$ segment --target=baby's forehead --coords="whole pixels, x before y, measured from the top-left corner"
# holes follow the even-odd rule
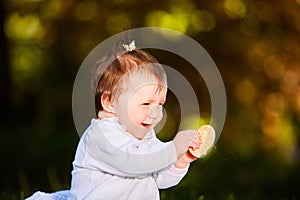
[[[129,95],[130,96],[135,98],[133,99],[138,99],[142,100],[151,99],[151,100],[156,99],[161,99],[159,100],[165,101],[167,94],[167,90],[166,86],[162,85],[157,82],[147,82],[144,84],[138,84],[129,86],[129,88],[125,91],[123,91]]]
[[[132,74],[130,78],[129,77],[125,84],[127,85],[127,89],[137,89],[143,87],[150,86],[154,86],[160,88],[162,88],[167,87],[167,83],[162,80],[159,80],[155,75],[149,74],[142,74],[134,73],[136,74]]]

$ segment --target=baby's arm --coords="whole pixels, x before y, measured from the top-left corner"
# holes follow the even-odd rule
[[[176,185],[181,181],[188,171],[189,165],[188,165],[184,168],[178,168],[174,166],[176,165],[172,165],[167,168],[159,172],[154,174],[154,177],[156,181],[157,187],[160,189],[165,189]]]
[[[189,166],[190,163],[197,159],[196,157],[192,155],[188,150],[187,152],[182,155],[176,162],[174,165],[172,165],[164,170],[163,170],[158,173],[157,172],[156,182],[159,189],[163,189],[171,187],[177,185],[187,173]],[[200,146],[202,142],[201,141],[199,137],[196,137],[192,144],[191,143],[191,148],[196,149]]]
[[[113,174],[121,176],[130,177],[136,177],[145,176],[161,170],[176,162],[177,156],[175,146],[172,142],[164,143],[155,143],[152,148],[142,152],[139,151],[139,149],[130,148],[130,152],[121,147],[113,145],[102,132],[108,131],[103,128],[96,125],[96,126],[91,127],[89,134],[87,134],[83,140],[87,155],[90,159],[91,166],[103,171]]]
[[[101,125],[96,122],[92,125],[89,128],[84,135],[78,147],[74,163],[74,165],[80,168],[94,169],[103,171],[108,173],[126,177],[142,177],[159,171],[173,164],[177,161],[178,157],[185,153],[190,145],[188,145],[194,138],[194,131],[180,131],[171,142],[163,143],[156,138],[154,143],[149,143],[149,148],[140,149],[132,147],[132,139],[128,139],[125,132],[117,132],[121,130],[104,122],[106,121],[102,121]]]

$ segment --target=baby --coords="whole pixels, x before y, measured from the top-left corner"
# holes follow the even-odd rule
[[[99,61],[94,80],[95,90],[95,106],[97,119],[92,119],[91,123],[80,139],[73,164],[72,179],[70,190],[47,194],[39,192],[28,199],[103,199],[107,200],[118,199],[140,199],[159,200],[159,190],[177,185],[187,173],[190,163],[198,158],[187,151],[200,149],[202,143],[200,134],[195,130],[187,130],[178,132],[171,142],[163,142],[158,139],[153,128],[157,125],[162,118],[162,107],[166,100],[167,90],[167,77],[163,68],[154,57],[144,51],[135,48],[133,41],[130,45],[119,45],[125,50],[119,55],[113,53]]]
[[[89,127],[80,140],[73,165],[71,192],[71,199],[159,199],[159,193],[158,189],[167,188],[178,184],[188,171],[189,163],[196,159],[187,152],[189,146],[198,149],[201,143],[196,131],[183,131],[178,133],[172,142],[163,143],[157,138],[153,128],[162,118],[162,107],[166,100],[167,90],[167,78],[165,72],[156,59],[149,54],[141,50],[127,48],[125,53],[113,59],[109,56],[100,61],[95,79],[96,90],[95,99],[95,105],[98,119],[93,119]],[[107,66],[109,59],[113,61]]]

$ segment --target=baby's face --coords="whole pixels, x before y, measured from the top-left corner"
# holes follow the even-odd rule
[[[167,89],[165,86],[163,87],[153,78],[143,76],[133,75],[125,92],[123,92],[115,102],[113,106],[115,113],[119,120],[119,124],[125,125],[126,131],[134,136],[139,139],[142,139],[162,118],[162,106],[165,102],[166,99]],[[158,87],[162,87],[162,89],[158,91]]]

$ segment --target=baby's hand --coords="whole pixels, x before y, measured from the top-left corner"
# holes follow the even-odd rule
[[[199,132],[197,130],[196,136],[193,141],[189,148],[190,149],[194,150],[199,149],[202,143],[201,136]]]
[[[184,154],[188,151],[189,147],[194,146],[196,147],[197,145],[193,143],[195,142],[198,137],[199,139],[198,132],[195,130],[185,130],[183,131],[178,132],[172,141],[174,143],[176,150],[178,160],[183,154]]]
[[[187,165],[197,159],[198,158],[193,155],[192,155],[190,151],[186,151],[177,161],[175,164],[175,167],[179,168],[183,168],[187,167]],[[199,149],[202,143],[201,138],[199,133],[197,133],[197,138],[196,136],[189,148],[194,150]]]
[[[209,125],[203,125],[205,126],[201,126],[198,130],[197,137],[193,141],[193,142],[190,146],[188,151],[179,158],[175,164],[175,167],[180,168],[184,168],[190,163],[198,158],[205,156],[209,150],[210,150],[213,145],[215,141],[215,132],[213,127]]]
[[[213,145],[215,141],[215,132],[213,127],[209,125],[202,125],[198,130],[198,132],[200,136],[201,143],[200,147],[196,148],[195,149],[192,145],[189,149],[189,152],[194,156],[198,158],[205,156],[209,150],[210,150]]]

